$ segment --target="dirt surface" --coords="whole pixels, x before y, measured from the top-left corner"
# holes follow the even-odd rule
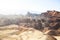
[[[36,30],[32,28],[27,28],[21,27],[23,28],[18,29],[16,25],[11,25],[8,27],[0,27],[1,28],[2,28],[0,31],[0,40],[56,40],[55,38],[49,35],[45,34],[40,31]],[[58,39],[57,40],[60,40],[60,36],[54,36]],[[11,26],[12,26],[12,27],[11,28]],[[14,28],[14,26],[15,26],[15,27]],[[6,30],[6,28],[7,28],[7,29]]]

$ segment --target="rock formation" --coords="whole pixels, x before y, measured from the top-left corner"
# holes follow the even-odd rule
[[[52,32],[53,31],[53,32],[56,31],[60,28],[60,12],[58,11],[52,10],[54,11],[51,11],[43,12],[41,15],[42,18],[40,18],[46,20],[46,22],[47,22],[49,26],[48,26],[50,31],[51,30],[52,30],[50,33],[52,33]],[[60,34],[60,31],[59,32]],[[57,32],[54,33],[54,35],[55,33]]]

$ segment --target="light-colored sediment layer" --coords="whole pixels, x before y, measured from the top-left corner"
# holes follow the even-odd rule
[[[11,28],[14,28],[12,24],[12,27],[7,27],[8,29],[7,29],[4,27],[5,29],[4,30],[0,30],[0,40],[54,40],[54,38],[51,36],[50,35],[46,35],[43,33],[37,30],[39,30],[31,29],[31,28],[25,28],[24,27],[19,30],[18,29],[11,29]],[[56,37],[58,40],[60,40],[60,37]],[[3,28],[2,29],[3,29]],[[10,29],[9,28],[10,28]]]

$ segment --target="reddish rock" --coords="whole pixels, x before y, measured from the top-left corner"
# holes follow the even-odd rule
[[[54,29],[58,30],[56,29],[60,28],[60,12],[58,11],[52,10],[54,11],[48,11],[41,14],[42,19],[46,20],[47,22],[48,20],[49,26],[50,28],[56,30]]]

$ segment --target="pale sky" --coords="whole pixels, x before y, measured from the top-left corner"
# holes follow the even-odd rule
[[[26,14],[28,11],[33,12],[40,13],[38,12],[43,12],[49,10],[55,10],[60,11],[60,0],[0,0],[0,14],[7,14],[5,15],[12,14]]]

